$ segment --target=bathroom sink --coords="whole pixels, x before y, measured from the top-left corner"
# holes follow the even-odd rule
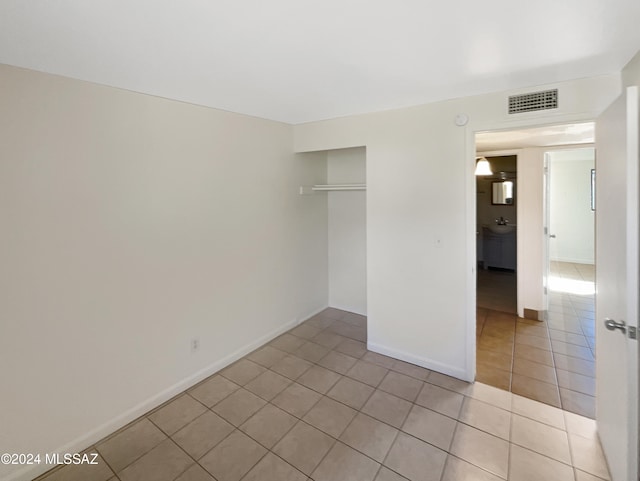
[[[505,225],[491,224],[487,226],[491,232],[495,233],[500,234],[505,234],[510,233],[515,230],[516,225]]]

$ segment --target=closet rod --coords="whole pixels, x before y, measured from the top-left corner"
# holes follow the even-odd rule
[[[322,185],[316,185],[312,186],[312,191],[334,191],[357,190],[366,190],[366,184],[326,184]]]

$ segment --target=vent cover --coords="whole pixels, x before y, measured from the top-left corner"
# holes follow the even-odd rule
[[[556,89],[537,92],[526,94],[511,96],[509,98],[509,114],[551,109],[554,109],[558,107],[558,90]]]

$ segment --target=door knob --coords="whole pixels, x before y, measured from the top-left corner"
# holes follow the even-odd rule
[[[625,321],[615,322],[617,321],[607,318],[605,318],[604,322],[605,326],[608,330],[613,331],[617,329],[619,329],[624,333],[626,333],[626,325]]]
[[[550,234],[549,237],[552,238],[556,238],[556,235],[554,234]]]

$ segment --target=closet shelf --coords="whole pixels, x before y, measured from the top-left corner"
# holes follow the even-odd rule
[[[343,191],[362,190],[366,190],[366,184],[327,184],[325,185],[316,185],[312,186],[312,191]]]
[[[300,195],[310,195],[316,192],[337,191],[361,191],[366,190],[366,184],[362,183],[352,183],[348,184],[318,184],[311,186],[300,186]]]
[[[350,184],[318,184],[311,187],[313,191],[329,191],[352,190],[366,190],[366,184],[362,183],[352,183]]]

